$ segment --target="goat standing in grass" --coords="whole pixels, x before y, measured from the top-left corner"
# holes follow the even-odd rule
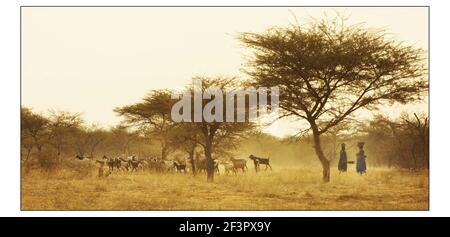
[[[231,162],[225,162],[221,164],[223,165],[225,174],[229,174],[232,173],[236,174],[236,169],[234,168],[234,164]]]
[[[260,164],[262,164],[266,166],[266,171],[269,167],[271,171],[272,169],[272,168],[270,164],[270,160],[269,158],[265,158],[257,157],[253,155],[251,155],[250,154],[249,159],[253,160],[255,168],[255,171],[258,172],[260,167]]]
[[[206,163],[207,165],[206,159],[201,159],[203,160],[197,160],[196,165],[197,172],[200,173],[203,171],[206,172]],[[218,167],[219,163],[216,159],[215,159],[213,160],[214,166],[214,170],[218,175],[220,172]]]
[[[131,169],[131,171],[137,171],[140,166],[141,162],[142,161],[136,160],[129,160],[129,166]]]
[[[233,164],[235,171],[236,169],[235,173],[236,172],[238,171],[236,170],[242,169],[242,172],[245,172],[245,170],[248,170],[247,164],[246,166],[247,161],[243,159],[236,159],[232,158],[230,159]]]
[[[196,164],[197,172],[200,173],[203,171],[207,172],[206,171],[206,159],[201,159],[200,161],[200,159],[196,161]]]
[[[186,175],[186,165],[187,164],[179,163],[176,161],[174,161],[173,164],[176,170],[176,172],[180,172],[181,174],[182,170]]]
[[[130,170],[130,162],[127,160],[123,158],[119,157],[118,160],[118,168],[119,170],[128,171]]]
[[[116,158],[112,158],[108,157],[105,155],[101,158],[106,161],[107,166],[108,166],[110,171],[113,171],[115,167],[116,169],[117,167],[118,170],[119,166],[120,161]]]

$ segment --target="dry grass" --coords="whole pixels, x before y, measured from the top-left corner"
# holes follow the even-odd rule
[[[369,169],[367,176],[359,176],[353,171],[340,175],[334,171],[332,175],[332,181],[327,184],[321,183],[320,170],[285,168],[279,168],[272,172],[266,172],[256,173],[252,170],[245,174],[215,176],[215,183],[207,183],[204,174],[193,177],[189,174],[158,174],[141,171],[137,173],[114,173],[109,177],[100,179],[95,176],[95,172],[83,177],[72,172],[63,171],[50,175],[46,175],[36,172],[30,172],[22,177],[22,210],[29,210],[428,210],[428,178],[426,172],[415,172],[381,169]]]

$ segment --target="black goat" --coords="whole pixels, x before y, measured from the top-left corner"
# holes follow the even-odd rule
[[[177,173],[178,172],[184,171],[182,172],[186,173],[186,164],[185,164],[180,163],[179,165],[177,161],[174,161],[173,164],[176,169]]]
[[[108,166],[110,171],[112,171],[115,169],[113,168],[119,169],[120,167],[120,160],[117,158],[112,158],[108,157],[105,155],[104,154],[103,159],[107,161],[106,162]]]
[[[271,171],[272,169],[272,168],[270,164],[270,160],[269,158],[265,158],[257,157],[253,155],[251,155],[250,154],[249,159],[253,160],[255,168],[255,171],[258,172],[260,164],[264,164],[266,167],[266,171],[269,167]]]
[[[140,166],[141,162],[140,160],[129,160],[128,163],[129,161],[129,166],[131,169],[131,171],[137,171]]]

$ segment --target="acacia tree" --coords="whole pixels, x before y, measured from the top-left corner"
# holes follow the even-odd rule
[[[84,122],[80,114],[73,114],[65,111],[55,110],[51,110],[49,117],[48,130],[49,128],[48,137],[48,143],[55,149],[58,161],[60,160],[63,150],[71,148],[71,142],[77,130],[81,127]]]
[[[297,24],[286,27],[274,27],[262,33],[242,33],[239,38],[245,45],[253,50],[253,54],[250,58],[245,70],[251,76],[253,84],[267,87],[278,86],[280,90],[280,100],[281,116],[292,116],[306,120],[313,135],[315,152],[323,168],[323,181],[330,182],[330,162],[324,154],[321,142],[321,135],[328,132],[332,128],[354,115],[355,111],[362,109],[373,109],[382,104],[398,102],[403,104],[420,99],[429,86],[425,77],[426,69],[423,50],[402,44],[388,38],[383,30],[376,30],[365,27],[364,24],[346,25],[346,20],[339,16],[334,19],[313,20],[304,25]]]
[[[21,111],[21,141],[22,147],[25,151],[25,153],[22,157],[23,162],[28,162],[31,157],[32,151],[36,148],[38,153],[40,152],[45,143],[45,139],[47,136],[47,125],[49,124],[49,120],[43,116],[32,112],[31,109],[22,106]]]
[[[400,117],[405,125],[407,133],[413,140],[410,150],[412,156],[414,161],[414,169],[417,169],[419,165],[418,163],[421,162],[421,166],[428,168],[429,166],[428,162],[429,152],[429,120],[427,116],[422,115],[418,116],[415,112],[413,118],[405,113]],[[419,160],[418,159],[418,157],[422,158]],[[417,156],[416,153],[420,153]]]
[[[195,105],[191,106],[190,121],[181,122],[190,128],[192,136],[186,136],[186,138],[194,141],[203,148],[206,161],[207,182],[212,182],[214,178],[214,159],[213,154],[219,154],[223,147],[228,146],[238,139],[244,136],[255,128],[255,124],[250,122],[247,118],[243,122],[238,122],[235,120],[226,122],[223,116],[226,114],[226,106],[225,104],[228,90],[237,88],[239,84],[236,78],[222,77],[194,77],[193,80],[201,81],[201,88],[197,88],[202,95],[211,93],[210,88],[216,88],[222,91],[218,94],[213,93],[207,98],[203,97],[200,103],[201,111],[207,111],[216,117],[220,113],[222,114],[218,116],[223,118],[223,121],[216,121],[218,120],[209,121],[202,117],[200,121],[195,121],[194,116],[195,112],[194,109]],[[214,103],[219,96],[222,96],[223,101],[222,108],[217,108],[218,104]],[[195,90],[194,83],[192,85],[188,86],[187,91],[191,93],[191,97],[194,97]],[[233,109],[235,110],[234,117],[236,118],[240,112],[236,110],[237,103],[234,99]],[[242,112],[247,113],[249,108],[247,107]],[[194,104],[194,99],[190,101]],[[222,109],[222,112],[218,111]]]
[[[375,165],[386,165],[389,167],[407,168],[414,170],[428,168],[428,142],[429,138],[428,131],[428,117],[424,115],[402,113],[399,119],[395,120],[387,116],[377,115],[365,124],[361,124],[359,131],[361,136],[370,144],[366,153],[371,154],[371,163]]]
[[[159,141],[161,145],[161,158],[165,160],[167,156],[173,149],[171,142],[172,129],[176,126],[170,118],[172,102],[170,91],[166,90],[156,90],[152,91],[144,97],[142,102],[117,108],[114,111],[125,118],[125,123],[136,127],[146,131],[147,135]]]

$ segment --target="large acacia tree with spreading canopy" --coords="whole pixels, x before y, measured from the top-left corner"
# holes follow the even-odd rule
[[[248,61],[245,70],[251,77],[251,81],[254,85],[269,87],[278,86],[280,90],[280,99],[281,117],[293,116],[307,121],[313,136],[315,152],[323,168],[323,181],[330,182],[330,162],[324,154],[320,136],[355,114],[354,112],[363,109],[375,109],[380,105],[392,103],[399,103],[404,104],[421,99],[428,88],[424,50],[396,41],[390,37],[382,30],[368,28],[364,24],[348,25],[343,17],[339,16],[333,19],[313,20],[303,25],[293,24],[287,27],[274,27],[262,33],[240,33],[239,40],[253,52]]]
[[[207,182],[212,182],[214,179],[214,160],[218,157],[213,157],[213,154],[224,154],[224,149],[228,149],[234,146],[234,143],[256,129],[257,125],[248,119],[249,106],[246,103],[243,111],[237,110],[237,101],[233,95],[233,100],[232,108],[227,108],[234,110],[234,117],[233,121],[225,121],[225,115],[227,112],[226,99],[228,90],[238,88],[241,83],[234,77],[194,77],[192,81],[199,81],[201,84],[197,92],[202,94],[210,94],[209,89],[214,88],[219,89],[221,92],[217,94],[212,93],[208,99],[202,98],[199,104],[202,111],[206,110],[213,115],[219,114],[223,121],[216,121],[218,120],[209,121],[202,117],[199,121],[195,121],[194,116],[196,112],[194,110],[194,96],[195,92],[194,83],[187,86],[186,90],[192,97],[189,116],[191,121],[185,121],[178,124],[184,128],[186,132],[183,135],[185,139],[189,140],[195,144],[200,145],[203,149],[206,161]],[[215,105],[211,106],[214,102],[222,98],[222,110]],[[236,119],[239,114],[243,114],[245,118],[244,121],[238,122]],[[248,96],[244,99],[248,102]]]

